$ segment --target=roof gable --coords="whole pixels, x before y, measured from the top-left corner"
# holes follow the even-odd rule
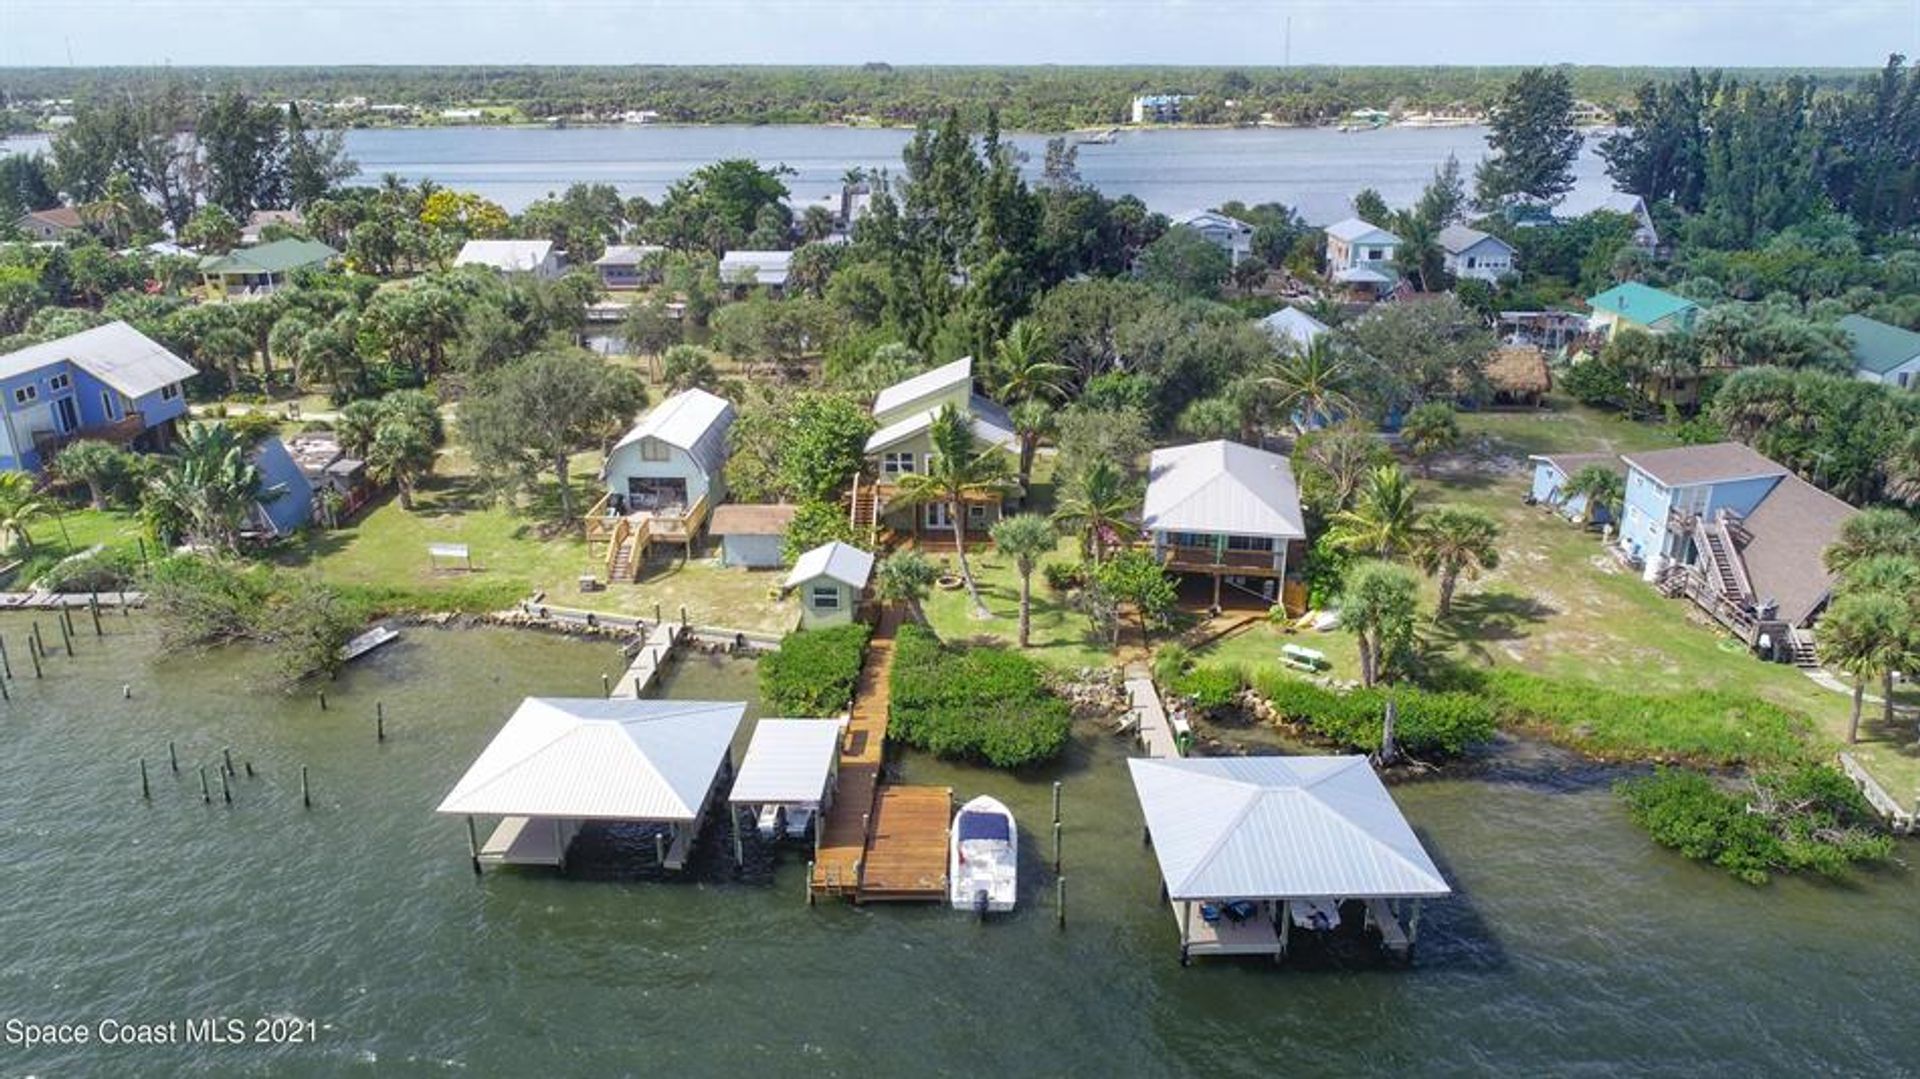
[[[212,274],[283,273],[303,267],[322,265],[339,253],[321,241],[289,237],[247,248],[238,249],[224,256],[214,257],[202,265],[202,272]]]
[[[1788,473],[1741,522],[1749,538],[1738,548],[1757,601],[1773,600],[1781,619],[1793,625],[1804,625],[1824,602],[1836,579],[1824,564],[1824,551],[1837,539],[1844,522],[1858,512],[1853,506]]]
[[[844,720],[764,718],[757,723],[729,795],[729,801],[741,804],[808,802],[820,800],[838,754]]]
[[[819,578],[828,578],[855,588],[864,588],[870,578],[875,558],[871,553],[839,541],[832,541],[805,552],[797,559],[784,585],[791,588]]]
[[[1335,223],[1324,230],[1327,236],[1351,244],[1363,244],[1393,245],[1401,242],[1400,238],[1388,231],[1356,217],[1352,217]]]
[[[136,399],[168,385],[181,382],[197,373],[195,368],[163,346],[123,321],[117,321],[0,356],[0,377],[13,377],[62,362],[70,362],[125,396]]]
[[[727,400],[704,390],[692,388],[670,397],[645,414],[609,451],[609,456],[650,436],[686,451],[708,475],[716,474],[724,465],[726,456],[725,437],[735,416],[735,410]]]
[[[1477,246],[1484,244],[1498,247],[1510,255],[1514,253],[1512,246],[1498,236],[1463,225],[1453,224],[1440,230],[1436,238],[1443,250],[1450,254],[1461,255]]]
[[[1637,282],[1624,282],[1589,299],[1588,304],[1597,311],[1605,311],[1638,324],[1649,326],[1688,311],[1697,310],[1698,306],[1695,302],[1666,291]]]
[[[1310,345],[1312,341],[1330,330],[1326,324],[1296,308],[1284,307],[1261,320],[1260,326],[1277,339],[1291,341],[1303,348]]]
[[[1230,441],[1218,440],[1156,450],[1151,454],[1148,485],[1143,502],[1142,523],[1147,530],[1173,532],[1202,532],[1284,538],[1305,538],[1298,489],[1286,457]]]
[[[979,394],[971,394],[964,411],[969,421],[976,445],[993,446],[1011,450],[1015,448],[1017,439],[1010,416],[1002,406]],[[869,437],[864,450],[868,454],[877,453],[931,428],[944,405],[936,405],[898,418]]]
[[[1622,455],[1622,459],[1630,468],[1640,471],[1665,487],[1676,487],[1733,482],[1740,480],[1787,475],[1791,471],[1739,442],[1722,442]]]
[[[968,356],[911,377],[882,389],[875,397],[873,415],[881,417],[922,401],[944,394],[960,386],[971,386],[973,357]]]

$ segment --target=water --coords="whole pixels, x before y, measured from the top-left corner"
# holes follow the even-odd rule
[[[375,183],[386,172],[477,192],[515,211],[574,182],[612,183],[625,195],[659,199],[671,183],[718,159],[743,157],[796,170],[786,181],[797,203],[836,195],[849,167],[901,169],[900,151],[912,133],[901,130],[792,126],[644,126],[605,128],[461,127],[349,130],[346,150],[361,166],[360,182]],[[1450,153],[1469,171],[1486,152],[1484,127],[1428,129],[1394,128],[1344,134],[1329,128],[1143,130],[1123,133],[1114,144],[1081,146],[1078,161],[1084,178],[1110,196],[1136,195],[1152,209],[1171,214],[1234,200],[1291,204],[1315,225],[1347,217],[1351,196],[1371,185],[1393,206],[1409,205]],[[1604,190],[1609,184],[1591,142],[1575,166],[1580,187]],[[1048,136],[1020,133],[1011,140],[1029,155],[1028,172],[1037,172]],[[44,145],[44,140],[17,139],[0,143],[0,152]]]
[[[1057,769],[1023,779],[908,757],[905,778],[1003,798],[1026,825],[1023,910],[987,926],[935,907],[804,906],[803,867],[789,859],[770,886],[585,883],[512,870],[471,876],[461,824],[430,811],[524,693],[591,694],[621,660],[610,646],[507,631],[413,630],[329,687],[330,710],[258,691],[261,657],[230,650],[186,661],[156,659],[136,617],[101,648],[84,625],[77,658],[52,657],[46,681],[19,680],[0,722],[0,1018],[82,1022],[287,1014],[317,1021],[318,1045],[0,1050],[0,1071],[12,1074],[463,1072],[469,1074],[1123,1074],[1596,1073],[1920,1074],[1909,1009],[1920,946],[1920,891],[1899,871],[1843,888],[1788,881],[1757,891],[1655,849],[1625,821],[1600,772],[1522,759],[1488,777],[1402,785],[1395,794],[1461,895],[1427,908],[1415,967],[1277,968],[1265,962],[1203,962],[1182,970],[1116,740],[1089,730]],[[1070,928],[1056,930],[1042,862],[1050,780],[1065,779]],[[752,697],[751,665],[692,656],[667,685],[674,697]],[[202,805],[192,769],[228,745],[262,777],[237,780],[235,808]],[[317,808],[299,807],[299,764],[312,766]],[[154,768],[154,802],[139,801],[135,758]],[[373,701],[386,704],[390,741],[373,743]],[[0,626],[18,661],[24,622],[9,615]],[[187,776],[166,771],[166,738],[178,739]]]

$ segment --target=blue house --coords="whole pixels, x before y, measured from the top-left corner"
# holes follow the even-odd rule
[[[1618,455],[1609,453],[1537,454],[1529,458],[1534,467],[1530,498],[1531,503],[1548,507],[1572,522],[1587,522],[1587,497],[1583,494],[1569,494],[1565,492],[1572,479],[1586,468],[1597,465],[1608,467],[1617,473],[1623,470]],[[1595,506],[1590,523],[1599,524],[1614,523],[1609,507]]]
[[[307,475],[279,437],[267,436],[255,444],[250,456],[261,473],[261,496],[254,508],[252,529],[264,537],[283,537],[311,522],[313,514],[314,489]]]
[[[1644,560],[1649,581],[1668,565],[1692,562],[1692,521],[1711,518],[1722,509],[1741,516],[1751,513],[1789,470],[1739,443],[1727,442],[1626,455],[1627,478],[1620,536],[1621,547],[1636,560]]]
[[[170,444],[177,422],[188,412],[182,384],[198,372],[190,364],[124,322],[116,322],[0,356],[0,469],[39,472],[62,446],[79,439],[99,439],[143,451],[161,451]]]

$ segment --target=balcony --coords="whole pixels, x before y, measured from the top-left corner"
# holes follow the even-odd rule
[[[80,440],[93,440],[125,445],[139,437],[147,428],[143,412],[133,411],[119,419],[108,423],[82,427],[63,433],[47,429],[33,430],[31,436],[37,452],[44,459],[56,453],[67,445]]]
[[[1211,572],[1228,571],[1238,575],[1267,576],[1279,576],[1283,572],[1275,567],[1276,551],[1219,550],[1213,547],[1168,546],[1162,549],[1161,560],[1167,569],[1177,572]]]

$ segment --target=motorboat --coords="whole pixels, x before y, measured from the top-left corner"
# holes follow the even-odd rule
[[[949,882],[952,907],[980,914],[1011,911],[1015,908],[1018,853],[1017,830],[1013,816],[1004,804],[989,796],[979,796],[963,805],[954,818],[950,841]]]

